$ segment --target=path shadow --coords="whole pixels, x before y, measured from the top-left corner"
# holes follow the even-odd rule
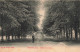
[[[75,45],[80,45],[80,40],[61,40],[49,39],[46,38],[42,41],[48,41],[60,43],[62,42],[66,44],[67,45],[72,45],[70,46]]]
[[[1,42],[0,43],[0,44],[5,43],[21,43],[25,42],[28,43],[33,41],[30,39],[17,39],[15,40],[10,40],[6,41],[8,40]]]

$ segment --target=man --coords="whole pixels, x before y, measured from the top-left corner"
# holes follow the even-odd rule
[[[34,33],[32,33],[32,42],[33,44],[35,40]]]

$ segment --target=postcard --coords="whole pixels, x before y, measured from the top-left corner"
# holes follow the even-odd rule
[[[0,0],[0,52],[80,52],[80,1],[78,0]]]

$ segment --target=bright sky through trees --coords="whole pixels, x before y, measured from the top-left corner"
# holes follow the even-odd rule
[[[37,25],[40,30],[42,29],[42,26],[43,20],[45,16],[45,9],[44,4],[45,0],[40,0],[40,5],[38,6],[38,10],[39,9],[37,13],[41,16],[37,17],[39,18],[39,23]]]

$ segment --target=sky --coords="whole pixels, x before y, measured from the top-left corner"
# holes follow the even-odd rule
[[[42,29],[43,19],[44,21],[46,11],[45,8],[44,4],[45,0],[40,0],[39,2],[41,3],[38,5],[38,9],[37,13],[39,14],[38,19],[39,17],[39,21],[37,25],[40,30]]]

